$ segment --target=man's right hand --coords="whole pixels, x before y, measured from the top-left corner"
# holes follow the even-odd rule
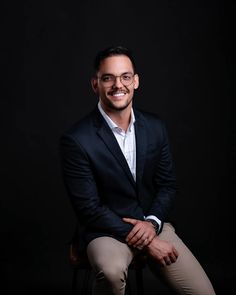
[[[178,256],[178,253],[174,246],[171,243],[164,240],[161,240],[157,235],[151,242],[150,244],[145,247],[147,248],[145,248],[148,254],[162,266],[163,266],[169,265],[177,261]]]

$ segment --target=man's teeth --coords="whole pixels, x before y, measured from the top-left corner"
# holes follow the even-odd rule
[[[113,96],[120,97],[120,96],[124,96],[126,94],[122,93],[114,93]]]

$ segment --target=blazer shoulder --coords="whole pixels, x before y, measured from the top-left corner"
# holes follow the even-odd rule
[[[152,126],[157,126],[161,127],[165,126],[165,122],[158,114],[151,112],[138,109],[135,109],[135,116],[139,119],[143,121],[149,125],[150,124],[154,125]]]
[[[93,111],[80,119],[73,124],[72,125],[72,126],[65,131],[64,132],[61,137],[62,139],[66,137],[67,138],[71,138],[75,141],[78,142],[82,140],[84,139],[82,138],[88,138],[89,135],[95,131],[94,127],[96,124],[96,120],[99,115],[100,114],[96,114],[96,110]]]
[[[168,137],[168,133],[167,126],[164,120],[157,114],[152,112],[140,110],[135,111],[135,117],[137,120],[137,128],[139,128],[142,126],[144,127],[149,138],[158,138],[159,142],[165,142]]]

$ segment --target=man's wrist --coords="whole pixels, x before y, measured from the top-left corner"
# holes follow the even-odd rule
[[[158,218],[157,217],[157,216],[149,214],[149,215],[145,217],[145,220],[153,220],[157,223],[157,227],[155,228],[157,228],[157,232],[155,233],[159,234],[161,230],[162,226],[162,221]]]
[[[146,221],[151,223],[156,232],[156,235],[159,231],[159,224],[153,219],[146,219]]]

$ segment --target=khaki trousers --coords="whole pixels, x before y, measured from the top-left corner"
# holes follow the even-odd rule
[[[87,253],[96,277],[93,292],[94,295],[124,295],[128,271],[128,267],[134,255],[134,253],[127,245],[109,237],[99,237],[90,242],[87,248]],[[213,287],[205,272],[197,260],[183,242],[177,235],[173,227],[170,223],[165,223],[162,231],[159,237],[164,240],[172,242],[176,248],[179,254],[177,261],[169,266],[161,267],[152,260],[147,261],[151,271],[160,279],[170,286],[171,289],[178,294],[205,295],[211,295],[215,294]]]

